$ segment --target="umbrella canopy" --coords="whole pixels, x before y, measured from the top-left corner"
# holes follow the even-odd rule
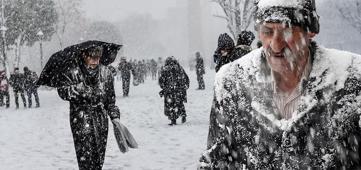
[[[79,66],[79,62],[83,62],[81,57],[83,52],[90,48],[97,47],[99,46],[103,48],[103,52],[100,61],[100,63],[104,65],[108,65],[114,62],[118,52],[122,46],[122,45],[92,40],[93,41],[88,41],[78,44],[70,46],[60,51],[53,54],[49,59],[41,73],[37,85],[43,85],[51,87],[59,87],[69,85],[69,83],[66,78],[63,74],[64,73],[71,69]]]

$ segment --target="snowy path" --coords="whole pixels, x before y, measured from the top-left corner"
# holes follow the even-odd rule
[[[136,170],[175,169],[196,169],[198,159],[201,153],[206,147],[206,140],[208,131],[209,113],[212,99],[213,71],[207,70],[210,74],[206,75],[206,91],[201,91],[195,90],[197,86],[196,80],[194,72],[187,72],[191,79],[191,86],[188,92],[188,102],[186,106],[188,117],[186,124],[180,124],[180,120],[178,120],[178,125],[173,127],[168,126],[169,120],[163,115],[163,100],[159,97],[158,93],[160,89],[156,81],[147,80],[145,84],[135,87],[131,86],[130,97],[126,98],[120,97],[121,89],[120,82],[116,82],[117,103],[121,111],[121,121],[126,125],[136,138],[140,149],[133,150],[123,155],[118,148],[113,133],[113,128],[110,124],[109,138],[104,167],[103,169],[114,169],[125,170],[132,169]],[[0,108],[0,169],[15,170],[28,170],[32,169],[36,170],[65,169],[77,169],[77,165],[69,123],[69,118],[68,103],[63,101],[57,96],[56,91],[44,91],[39,91],[42,107],[35,109],[23,109],[15,110],[11,100],[11,108],[7,110]]]

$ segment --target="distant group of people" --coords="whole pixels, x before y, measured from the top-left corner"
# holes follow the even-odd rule
[[[125,57],[121,57],[121,59],[119,63],[117,68],[120,74],[118,74],[118,80],[122,79],[123,96],[125,97],[129,96],[129,91],[131,78],[133,75],[133,80],[132,84],[137,87],[139,84],[143,84],[148,77],[150,76],[151,80],[156,80],[159,75],[161,66],[163,65],[163,62],[161,57],[159,57],[157,62],[155,59],[145,60],[136,60],[130,59],[132,60],[127,61]]]
[[[35,84],[38,79],[36,72],[32,71],[27,67],[23,68],[24,73],[20,73],[20,72],[19,68],[14,68],[14,72],[11,74],[10,78],[7,78],[5,71],[0,71],[0,106],[4,106],[7,108],[11,107],[10,106],[10,98],[9,87],[12,87],[14,95],[15,100],[15,105],[18,110],[19,107],[19,94],[21,98],[24,108],[28,107],[31,108],[32,106],[32,97],[34,96],[35,101],[36,103],[35,107],[40,107],[39,97],[38,92],[38,86]],[[25,93],[27,96],[27,102],[26,100]]]

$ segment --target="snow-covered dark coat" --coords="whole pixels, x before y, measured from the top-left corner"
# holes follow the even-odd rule
[[[164,114],[171,120],[176,120],[180,116],[186,116],[186,110],[185,112],[184,102],[187,102],[187,90],[189,87],[189,79],[183,68],[179,64],[176,60],[169,58],[165,61],[165,65],[162,69],[159,79],[159,84],[162,90],[161,89],[160,95],[164,97]]]
[[[189,80],[188,76],[184,70],[178,63],[174,63],[168,64],[166,63],[164,67],[162,68],[161,73],[159,79],[159,84],[162,90],[162,94],[166,97],[167,95],[171,95],[173,96],[182,102],[186,102],[187,100],[187,94],[186,92],[189,87]]]
[[[205,74],[204,63],[203,58],[199,56],[200,57],[196,57],[196,73],[197,75],[201,75]]]
[[[220,52],[215,52],[214,56],[215,55],[216,56],[218,55],[219,60],[216,64],[216,72],[224,65],[234,61],[238,59],[252,51],[252,48],[250,46],[244,45],[239,45],[232,49],[232,51],[226,56],[221,56]]]
[[[277,111],[272,99],[273,93],[270,69],[267,64],[261,48],[256,50],[234,62],[224,66],[216,75],[215,98],[211,113],[210,128],[208,140],[208,150],[204,154],[201,160],[202,166],[213,167],[209,169],[240,169],[244,166],[249,169],[307,169],[311,168],[320,169],[361,169],[360,151],[361,137],[361,119],[361,56],[346,52],[314,46],[312,52],[312,69],[309,79],[301,84],[304,90],[296,116],[289,120],[275,118]]]
[[[37,76],[36,72],[30,71],[31,70],[24,72],[24,89],[27,91],[32,91],[36,89],[37,88],[36,81],[38,80],[38,76]]]
[[[58,88],[58,95],[64,100],[69,101],[70,105],[70,122],[78,161],[79,169],[101,169],[104,161],[104,156],[106,147],[108,130],[108,114],[111,119],[119,118],[120,116],[118,107],[115,104],[115,96],[112,73],[107,66],[99,65],[97,74],[91,76],[85,71],[85,67],[82,65],[64,73],[71,84],[60,88]]]
[[[20,73],[15,73],[17,74],[13,73],[15,74],[11,74],[9,81],[10,84],[15,92],[23,92],[24,90],[24,83],[25,79],[24,74]]]
[[[132,67],[131,63],[130,63],[126,61],[121,61],[118,66],[118,70],[121,71],[121,75],[123,79],[130,79],[131,73],[133,71],[133,67]]]

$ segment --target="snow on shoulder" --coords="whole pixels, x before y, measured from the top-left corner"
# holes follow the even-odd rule
[[[236,60],[221,67],[219,71],[217,73],[215,79],[215,92],[217,99],[217,100],[223,98],[226,93],[224,88],[226,84],[230,86],[230,83],[235,83],[233,84],[237,85],[237,79],[243,79],[243,77],[239,77],[245,75],[245,74],[240,73],[244,71],[251,72],[248,74],[258,74],[254,72],[258,71],[257,70],[255,66],[259,66],[261,63],[261,56],[263,48],[259,48],[254,50],[242,57]]]

